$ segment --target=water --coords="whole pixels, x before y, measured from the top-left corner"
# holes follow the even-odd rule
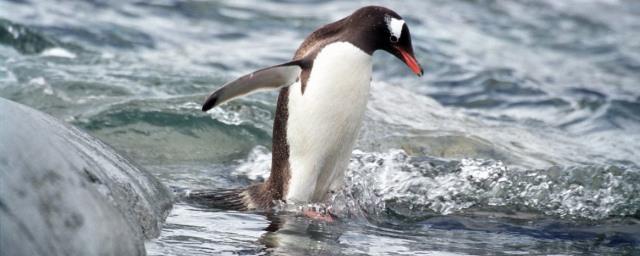
[[[346,177],[346,185],[326,205],[341,218],[332,224],[301,217],[297,205],[280,205],[274,213],[229,212],[177,203],[159,238],[146,243],[149,255],[273,254],[298,255],[314,253],[327,255],[400,254],[449,255],[486,254],[640,254],[640,37],[640,2],[611,0],[529,1],[375,1],[395,10],[406,18],[412,33],[416,55],[425,68],[425,76],[419,80],[397,60],[385,53],[376,53],[371,96],[364,125]],[[217,86],[244,73],[288,60],[304,37],[318,26],[345,16],[368,1],[215,1],[66,1],[4,1],[0,3],[0,96],[32,106],[90,132],[140,164],[173,188],[227,188],[243,186],[268,178],[271,132],[276,92],[258,94],[235,101],[207,113],[198,111],[202,99]]]

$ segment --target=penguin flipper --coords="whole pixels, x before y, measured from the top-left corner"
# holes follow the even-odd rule
[[[277,89],[291,85],[298,79],[305,65],[303,60],[297,60],[262,69],[243,76],[225,84],[220,88],[209,95],[203,104],[202,111],[206,111],[234,98],[254,92],[258,90],[269,89]]]

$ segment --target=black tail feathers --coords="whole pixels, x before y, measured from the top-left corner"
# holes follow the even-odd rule
[[[248,210],[245,189],[203,189],[199,190],[188,190],[181,192],[178,198],[182,201],[204,207],[231,210],[245,211]]]

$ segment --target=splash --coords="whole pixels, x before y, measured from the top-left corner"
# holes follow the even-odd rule
[[[370,215],[384,215],[390,211],[413,218],[422,216],[455,214],[480,209],[488,209],[499,212],[521,211],[539,213],[571,219],[603,220],[609,217],[630,216],[637,215],[640,210],[640,200],[637,196],[640,192],[640,174],[639,169],[619,166],[574,166],[527,170],[510,169],[501,161],[476,159],[463,159],[459,161],[444,160],[423,156],[419,157],[409,156],[402,150],[392,150],[385,153],[372,153],[355,151],[347,174],[343,191],[334,197],[334,204],[342,205],[342,209],[360,208],[360,212]]]
[[[385,217],[391,212],[410,218],[418,218],[438,215],[461,214],[479,210],[487,210],[499,213],[524,212],[541,214],[569,219],[603,220],[610,217],[637,216],[640,212],[640,169],[626,166],[557,166],[546,169],[536,169],[524,170],[510,168],[500,161],[485,159],[446,160],[427,156],[410,156],[402,150],[395,149],[380,153],[355,150],[345,177],[345,183],[342,191],[334,195],[328,204],[298,205],[283,205],[278,210],[293,211],[309,208],[331,208],[331,212],[342,216],[369,217]],[[253,149],[245,161],[240,162],[234,174],[256,181],[265,181],[269,174],[271,155],[267,148],[260,146]]]
[[[247,178],[253,181],[264,181],[269,177],[271,165],[271,153],[266,147],[262,146],[255,146],[250,152],[246,160],[242,160],[239,165],[236,169],[233,174],[237,176],[242,176]]]

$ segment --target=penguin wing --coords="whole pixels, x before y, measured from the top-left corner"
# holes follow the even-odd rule
[[[293,61],[255,71],[225,84],[220,88],[209,95],[205,100],[202,107],[202,111],[206,111],[221,104],[237,97],[249,94],[258,90],[271,89],[277,89],[291,85],[298,79],[304,66],[304,61],[300,60]]]

